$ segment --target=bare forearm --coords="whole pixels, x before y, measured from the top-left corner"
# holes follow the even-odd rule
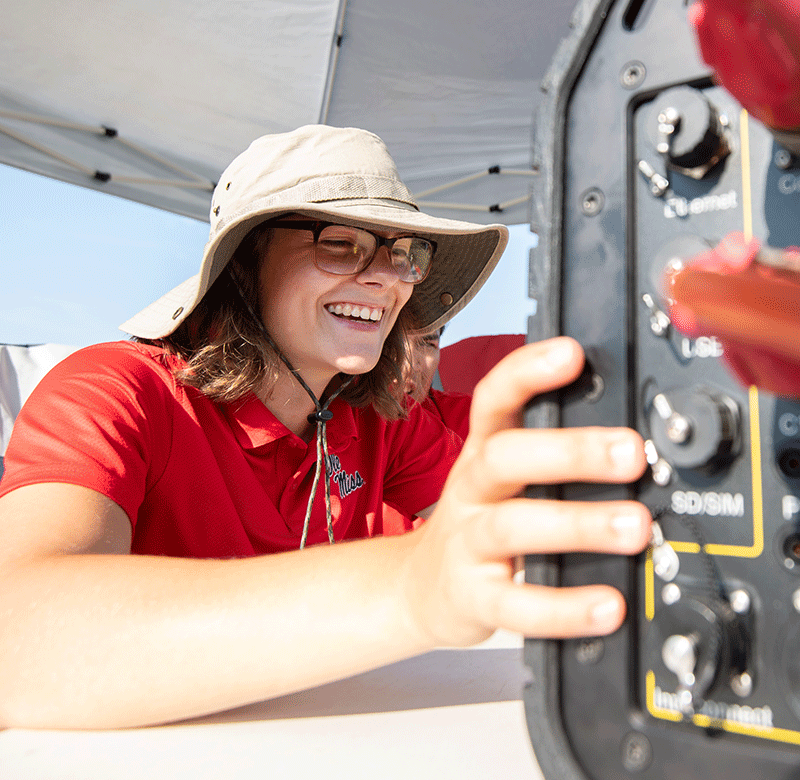
[[[309,549],[304,552],[235,561],[204,561],[134,556],[61,556],[20,563],[0,583],[0,722],[5,726],[101,728],[143,725],[184,718],[269,698],[337,679],[427,650],[431,646],[411,620],[399,587],[406,551],[414,544],[414,535]]]

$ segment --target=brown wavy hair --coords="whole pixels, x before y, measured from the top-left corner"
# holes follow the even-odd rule
[[[159,345],[187,361],[185,366],[175,372],[178,380],[201,391],[215,401],[231,403],[258,389],[270,392],[284,366],[280,358],[243,302],[230,273],[234,274],[244,295],[253,311],[260,312],[258,276],[261,258],[271,233],[269,221],[257,226],[246,235],[232,256],[228,269],[222,272],[196,307],[173,334],[157,341],[139,340]],[[368,373],[361,375],[340,394],[342,398],[355,407],[371,405],[386,419],[400,419],[406,417],[408,402],[404,392],[414,339],[415,317],[412,297],[403,308],[385,342],[377,365]]]

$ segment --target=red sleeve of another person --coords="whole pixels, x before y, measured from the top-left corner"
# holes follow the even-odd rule
[[[525,334],[504,334],[500,335],[471,337],[442,348],[440,352],[439,374],[445,392],[433,390],[421,405],[430,415],[441,421],[463,441],[469,432],[469,416],[473,392],[477,382],[505,356],[525,343]],[[423,520],[405,515],[384,501],[383,518],[385,533],[400,533],[418,526]]]
[[[444,392],[431,389],[428,396],[421,405],[431,414],[439,419],[463,441],[467,436],[469,429],[469,416],[472,396],[462,393],[456,393]]]
[[[525,334],[503,334],[499,335],[471,337],[442,348],[440,352],[439,374],[444,391],[448,393],[461,393],[472,395],[478,381],[490,371],[502,358],[525,343]]]

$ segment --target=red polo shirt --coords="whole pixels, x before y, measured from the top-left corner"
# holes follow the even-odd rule
[[[472,396],[462,393],[446,392],[430,389],[428,395],[421,404],[428,412],[442,421],[445,426],[457,434],[462,441],[466,439],[469,432],[469,418]]]
[[[254,395],[232,404],[217,404],[196,390],[176,382],[172,370],[181,361],[158,348],[127,341],[93,346],[76,352],[53,369],[33,392],[17,419],[5,457],[5,473],[0,486],[0,496],[25,484],[63,482],[85,486],[111,498],[125,510],[133,526],[133,553],[190,557],[242,557],[298,548],[316,462],[316,440],[307,443],[284,427]],[[415,406],[406,421],[386,421],[371,408],[353,408],[337,398],[330,407],[334,414],[327,431],[335,540],[399,533],[411,527],[405,518],[436,502],[461,443],[438,421]],[[319,484],[307,544],[327,542],[323,487]],[[383,514],[383,501],[399,511]]]

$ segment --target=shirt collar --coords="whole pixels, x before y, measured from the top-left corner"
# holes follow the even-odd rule
[[[255,395],[251,394],[245,398],[223,405],[223,413],[229,422],[238,442],[242,448],[250,450],[275,442],[284,437],[291,437],[298,441],[302,441],[279,421]],[[353,439],[357,437],[356,421],[353,408],[340,398],[335,398],[329,408],[334,416],[327,424],[327,434],[328,444],[331,449],[341,451]]]

